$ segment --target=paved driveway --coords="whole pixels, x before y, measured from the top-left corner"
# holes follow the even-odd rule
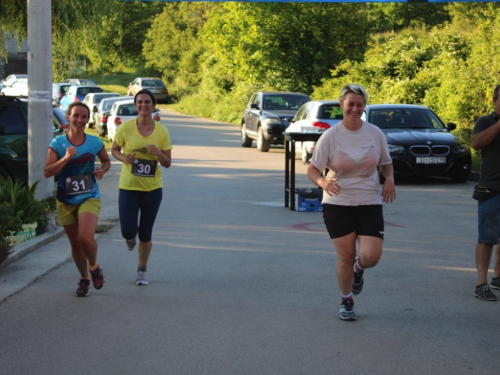
[[[0,271],[0,289],[22,272],[32,275],[37,264],[52,263],[55,267],[25,288],[0,302],[0,372],[7,374],[139,374],[311,374],[498,374],[498,326],[500,303],[486,302],[474,298],[475,273],[473,252],[476,236],[475,202],[470,198],[474,183],[454,184],[444,179],[397,180],[398,198],[394,204],[385,206],[386,232],[385,250],[379,266],[367,272],[364,291],[355,299],[358,322],[345,322],[338,320],[339,294],[334,275],[335,253],[322,223],[322,213],[291,212],[283,207],[284,148],[273,146],[268,154],[240,147],[239,127],[162,111],[163,121],[169,128],[174,145],[172,167],[164,173],[164,198],[154,233],[154,245],[149,267],[150,286],[135,287],[136,253],[127,251],[117,224],[98,238],[100,261],[107,279],[104,288],[83,299],[74,296],[78,280],[65,236]],[[116,186],[108,186],[104,204],[108,213],[116,209]],[[297,186],[311,186],[305,175],[305,167],[297,160]],[[120,165],[113,165],[112,173],[117,173]]]

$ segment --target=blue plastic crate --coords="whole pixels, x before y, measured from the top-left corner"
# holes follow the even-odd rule
[[[307,211],[312,212],[322,211],[322,204],[321,206],[323,191],[319,188],[306,188],[302,189],[295,189],[295,210],[299,212],[303,212]]]

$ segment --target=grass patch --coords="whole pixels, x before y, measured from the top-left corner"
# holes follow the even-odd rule
[[[83,78],[92,80],[106,92],[116,92],[122,95],[126,95],[128,86],[134,79],[138,77],[137,73],[134,72],[130,73],[118,73],[111,75],[97,75],[79,76],[79,78]]]

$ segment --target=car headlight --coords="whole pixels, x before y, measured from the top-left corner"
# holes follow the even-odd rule
[[[281,120],[278,118],[267,118],[263,121],[266,123],[271,125],[271,124],[275,125],[276,124],[281,124]]]
[[[468,153],[469,151],[469,150],[466,144],[459,144],[454,146],[453,151],[455,153]]]
[[[396,153],[403,154],[407,152],[403,146],[388,144],[389,152],[392,153]]]

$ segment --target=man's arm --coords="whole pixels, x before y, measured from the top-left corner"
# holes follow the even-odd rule
[[[480,150],[484,148],[489,145],[500,131],[500,120],[493,125],[481,132],[473,135],[471,139],[471,147],[475,150]]]

